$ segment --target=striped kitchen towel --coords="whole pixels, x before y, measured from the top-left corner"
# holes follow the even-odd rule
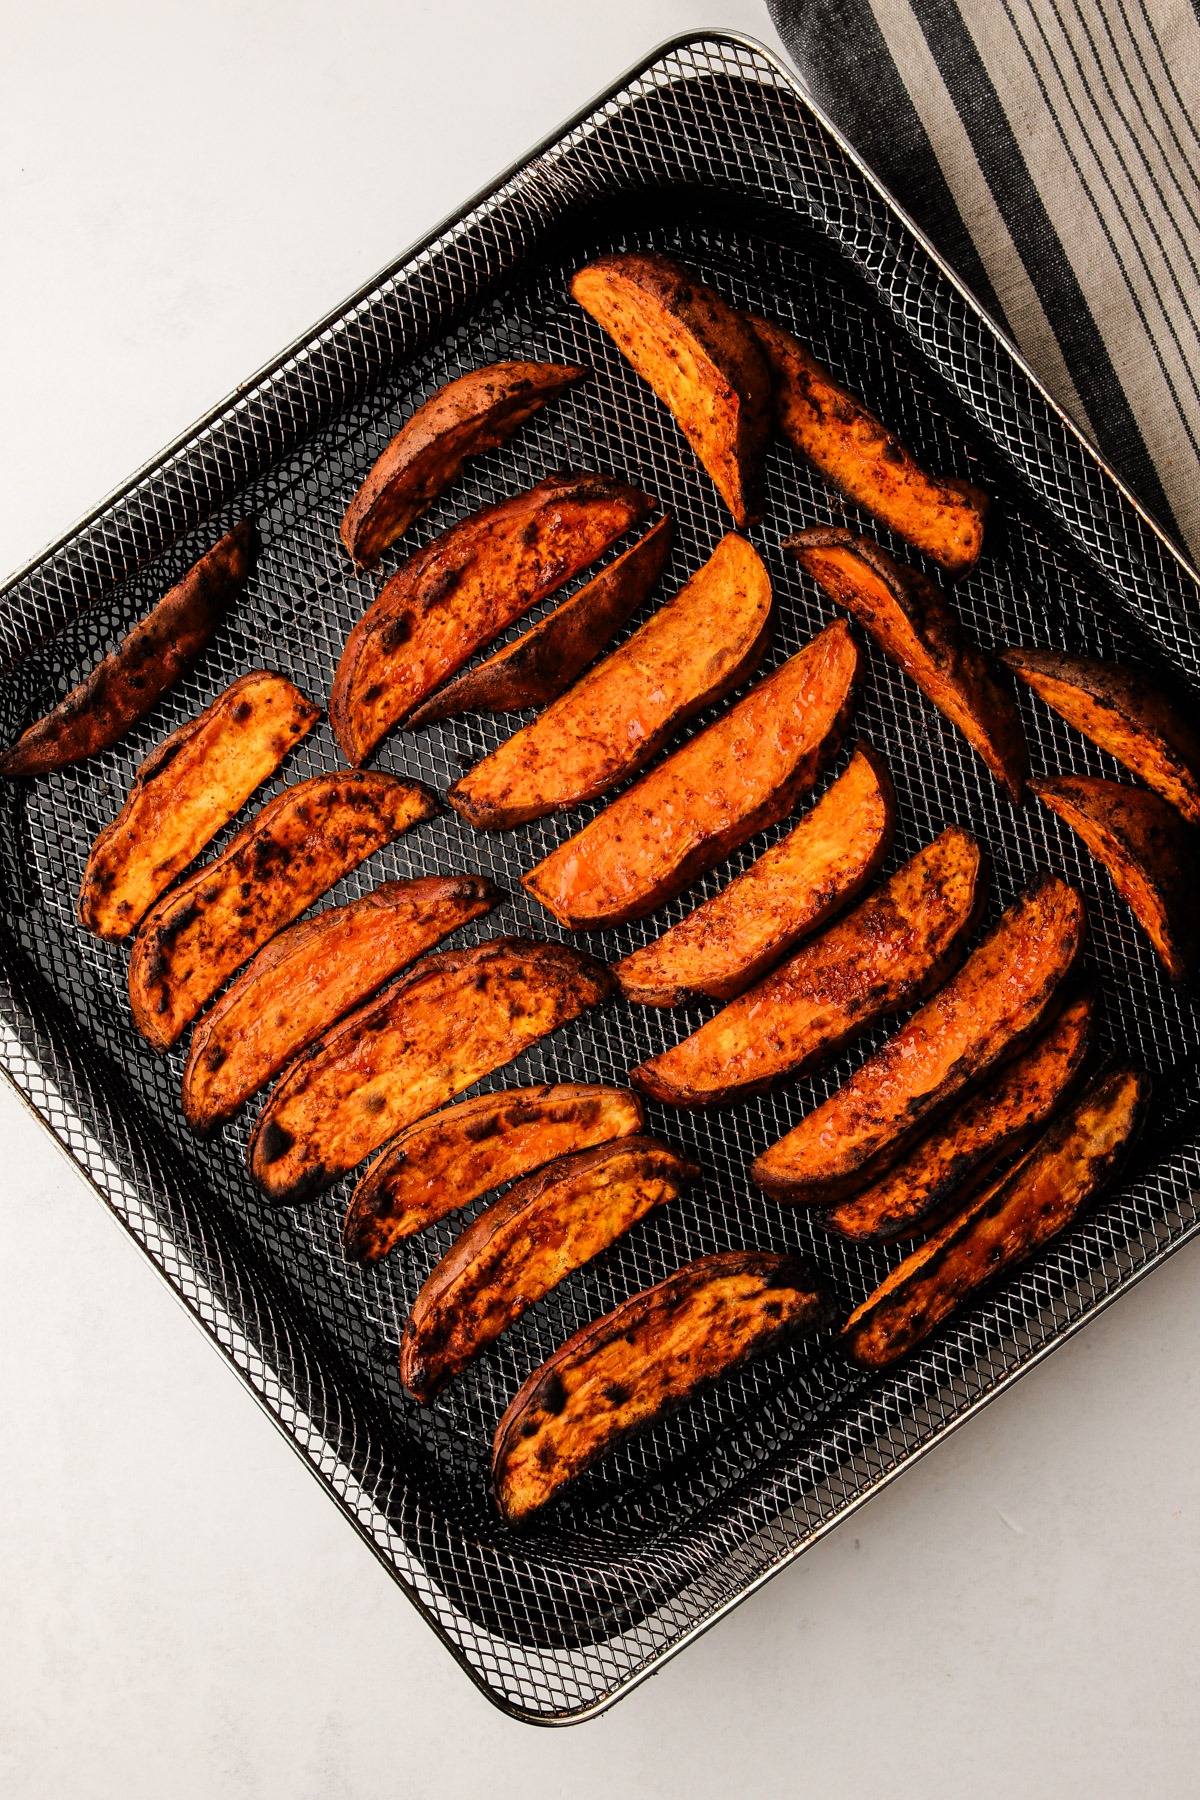
[[[810,92],[1014,340],[1050,392],[1090,436],[1150,512],[1200,558],[1200,22],[1189,0],[769,0],[772,16]]]

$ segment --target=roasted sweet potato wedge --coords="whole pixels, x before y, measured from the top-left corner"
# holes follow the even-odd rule
[[[1008,1159],[1041,1131],[1072,1090],[1089,1049],[1094,1006],[1090,994],[1084,993],[1065,1008],[1048,1032],[904,1156],[896,1166],[869,1187],[832,1209],[822,1221],[829,1229],[858,1242],[885,1242],[915,1236],[943,1217],[950,1207],[960,1208],[1001,1162]]]
[[[807,459],[826,480],[956,579],[974,568],[982,549],[989,499],[984,491],[962,478],[933,476],[921,467],[907,447],[854,395],[842,387],[790,331],[756,316],[746,315],[770,369],[774,388],[774,415],[778,433]]]
[[[840,746],[851,717],[860,670],[860,654],[845,623],[837,620],[752,690],[724,716],[672,754],[521,879],[529,892],[569,929],[596,929],[641,917],[667,901],[756,833],[787,816]]]
[[[1095,777],[1061,776],[1031,782],[1034,793],[1075,831],[1090,851],[1104,865],[1173,980],[1186,980],[1200,967],[1200,850],[1193,832],[1173,806],[1152,792]]]
[[[85,868],[78,905],[79,922],[98,936],[118,940],[131,934],[157,898],[236,813],[320,718],[320,711],[285,676],[257,670],[235,681],[204,711],[169,735],[142,763],[120,814],[96,837]]]
[[[827,594],[851,613],[970,743],[1015,805],[1023,802],[1028,765],[1028,751],[1014,697],[992,659],[970,641],[944,594],[923,574],[894,561],[878,544],[838,527],[816,527],[797,534],[784,543]]]
[[[1012,904],[955,976],[833,1094],[752,1163],[751,1177],[765,1192],[795,1204],[832,1204],[862,1187],[893,1164],[918,1133],[951,1107],[958,1096],[1025,1045],[1052,1017],[1082,953],[1086,923],[1082,896],[1059,878],[1045,874]]]
[[[703,1386],[793,1337],[820,1329],[831,1318],[830,1300],[815,1274],[797,1258],[760,1251],[732,1251],[701,1257],[577,1332],[524,1382],[498,1424],[493,1447],[493,1485],[500,1512],[511,1525],[523,1524],[558,1495],[563,1488],[623,1440],[647,1428],[693,1397]]]
[[[516,361],[499,363],[476,369],[442,387],[412,415],[377,460],[346,511],[339,530],[344,547],[360,569],[373,569],[382,555],[459,475],[468,459],[505,443],[536,411],[585,377],[588,371],[575,366]]]
[[[1072,1224],[1117,1176],[1143,1119],[1151,1084],[1142,1072],[1126,1064],[1101,1075],[1012,1171],[1001,1177],[968,1208],[903,1260],[849,1317],[841,1339],[851,1359],[868,1370],[885,1367],[918,1345],[971,1297],[1029,1257]]]
[[[678,1106],[723,1105],[770,1089],[785,1077],[816,1068],[865,1029],[931,991],[961,959],[986,893],[985,863],[975,838],[953,826],[922,850],[846,916],[677,1045],[632,1069],[632,1083],[662,1102]]]
[[[491,940],[467,950],[435,953],[407,972],[374,1001],[359,1009],[299,1060],[272,1093],[258,1121],[250,1146],[250,1170],[263,1192],[282,1205],[313,1197],[415,1120],[427,1114],[552,1031],[609,997],[614,987],[606,967],[563,945],[511,938]]]
[[[1116,758],[1177,809],[1194,826],[1200,827],[1200,732],[1179,703],[1149,676],[1114,662],[1041,649],[1011,648],[1001,653],[1001,661],[1028,687],[1092,742]]]
[[[0,776],[31,776],[59,769],[112,746],[149,713],[157,702],[197,660],[249,572],[254,531],[245,520],[219,540],[98,665],[89,676],[0,756]]]
[[[350,633],[335,676],[330,703],[331,722],[346,760],[356,766],[437,686],[481,647],[606,550],[625,531],[645,519],[658,502],[613,477],[585,473],[550,477],[521,494],[484,508],[457,524],[403,564]]]
[[[269,802],[236,836],[223,853],[163,897],[145,918],[135,939],[129,969],[129,994],[136,1027],[157,1050],[168,1049],[235,970],[338,880],[381,847],[437,810],[436,798],[421,784],[375,773],[342,770],[293,785]]]
[[[875,876],[890,847],[894,824],[894,795],[885,764],[868,745],[860,743],[845,772],[791,832],[740,875],[658,939],[625,957],[613,970],[627,1000],[650,1006],[678,1006],[700,995],[725,1000],[740,994],[801,940],[812,935],[855,898]]]
[[[741,528],[762,517],[764,463],[771,422],[771,378],[753,331],[741,315],[691,272],[655,253],[606,255],[577,272],[570,286],[574,298],[610,335],[633,367],[668,407]]]
[[[426,1279],[415,1300],[403,1334],[399,1368],[404,1387],[419,1401],[428,1402],[482,1350],[497,1339],[525,1310],[620,1237],[650,1211],[674,1198],[699,1176],[699,1166],[654,1137],[639,1135],[564,1158],[516,1185],[471,1223]]]
[[[183,1110],[191,1127],[202,1135],[231,1119],[245,1102],[333,1024],[450,933],[500,904],[505,895],[483,876],[459,875],[385,883],[359,899],[296,924],[273,940],[195,1027],[183,1076]]]
[[[349,1259],[368,1263],[383,1258],[400,1242],[494,1188],[565,1156],[641,1131],[643,1120],[641,1101],[627,1089],[570,1083],[484,1093],[419,1121],[401,1132],[370,1165],[354,1192],[342,1232],[343,1247]]]
[[[634,546],[627,550],[533,628],[476,667],[462,673],[439,690],[404,721],[404,730],[413,731],[440,720],[472,711],[502,713],[543,706],[567,690],[586,666],[592,662],[648,595],[661,574],[669,554],[674,519],[666,512]]]
[[[537,718],[495,749],[448,790],[449,803],[479,829],[505,829],[598,797],[648,762],[681,724],[734,689],[761,662],[770,638],[772,595],[770,579],[760,556],[746,540],[731,532],[673,600],[658,609],[639,630]]]

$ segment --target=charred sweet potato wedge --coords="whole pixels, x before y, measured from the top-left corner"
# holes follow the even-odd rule
[[[640,1132],[644,1120],[640,1100],[627,1089],[570,1083],[530,1088],[506,1089],[474,1097],[405,1128],[376,1158],[357,1185],[343,1226],[342,1243],[348,1259],[367,1263],[382,1259],[400,1242],[503,1183],[522,1177],[561,1157]]]
[[[97,666],[86,679],[0,756],[0,776],[31,776],[55,770],[111,747],[151,712],[156,703],[198,659],[249,573],[253,538],[251,522],[245,520],[220,539]]]
[[[784,543],[828,595],[850,612],[970,743],[1014,804],[1023,802],[1028,766],[1028,750],[1014,698],[993,660],[971,641],[943,593],[923,574],[894,561],[878,544],[838,527],[816,527],[798,533]]]
[[[499,363],[476,369],[441,387],[409,419],[384,450],[352,500],[341,523],[340,536],[347,553],[361,569],[374,568],[384,551],[457,479],[469,458],[504,444],[537,410],[586,377],[587,370],[576,366],[517,361]]]
[[[490,881],[476,875],[457,875],[385,883],[359,899],[296,924],[269,943],[195,1027],[183,1076],[183,1111],[197,1134],[209,1133],[228,1120],[299,1053],[342,1017],[454,930],[494,909],[505,897]]]
[[[1046,650],[1017,647],[1002,652],[1001,660],[1015,676],[1080,732],[1127,767],[1178,810],[1191,825],[1200,827],[1200,732],[1183,711],[1183,701],[1177,701],[1149,676],[1115,662]]]
[[[699,1176],[699,1167],[655,1137],[639,1135],[564,1158],[516,1185],[471,1223],[426,1279],[415,1300],[403,1334],[400,1353],[400,1377],[409,1394],[427,1403],[481,1351],[496,1340],[526,1309],[619,1238],[651,1210],[675,1198]]]
[[[851,717],[860,671],[860,655],[845,622],[836,621],[753,689],[725,715],[673,753],[521,879],[529,892],[569,929],[596,929],[642,917],[675,895],[759,831],[786,817],[840,747]]]
[[[627,1000],[648,1006],[679,1006],[700,995],[726,1000],[743,992],[801,940],[814,934],[858,895],[875,876],[891,845],[895,813],[893,788],[884,762],[867,744],[859,744],[846,771],[792,831],[719,892],[653,942],[629,954],[613,970]]]
[[[1031,782],[1034,793],[1072,828],[1103,866],[1151,942],[1168,975],[1175,981],[1187,980],[1200,966],[1200,848],[1192,831],[1174,807],[1152,792],[1095,777],[1063,776]]]
[[[821,1329],[831,1318],[830,1299],[812,1269],[794,1257],[757,1250],[714,1253],[688,1264],[577,1332],[524,1382],[498,1424],[493,1447],[493,1487],[500,1512],[511,1526],[524,1524],[604,1454],[689,1401],[705,1385],[788,1340]]]
[[[758,521],[762,517],[764,464],[771,423],[771,379],[753,331],[743,317],[688,270],[655,253],[605,255],[577,272],[570,285],[573,298],[606,330],[632,366],[670,410],[740,528]]]
[[[746,315],[769,367],[774,385],[774,417],[779,436],[805,456],[821,476],[888,528],[940,566],[953,579],[965,575],[976,565],[982,550],[989,498],[983,490],[961,478],[934,476],[921,467],[907,447],[856,396],[841,386],[800,341],[784,328],[753,315]]]
[[[958,1096],[1016,1053],[1052,1018],[1082,953],[1086,920],[1082,896],[1059,878],[1045,874],[1013,903],[959,971],[831,1096],[752,1163],[751,1177],[765,1192],[794,1204],[831,1204],[860,1189],[893,1164],[918,1133],[951,1107]]]
[[[235,814],[320,718],[320,711],[284,676],[259,670],[237,679],[204,711],[169,735],[142,763],[121,813],[96,837],[85,868],[78,905],[78,917],[86,929],[103,938],[122,939],[133,932],[152,904]]]
[[[375,851],[437,810],[436,798],[421,784],[381,774],[342,770],[293,785],[269,802],[235,837],[223,853],[163,897],[144,919],[133,945],[128,978],[131,1007],[138,1030],[158,1051],[168,1049],[230,976],[279,931],[293,922],[311,903]]]
[[[769,644],[772,602],[771,581],[760,556],[746,540],[731,532],[673,600],[658,609],[643,626],[537,718],[500,745],[448,790],[449,803],[479,829],[505,829],[597,798],[650,760],[680,725],[734,689],[760,662]]]
[[[624,532],[645,519],[658,502],[613,477],[584,473],[550,477],[526,492],[484,508],[452,527],[401,566],[350,633],[335,676],[329,710],[335,734],[348,763],[359,765],[393,727],[405,719],[426,696],[482,647],[607,549]]]
[[[1101,1075],[1012,1171],[1001,1177],[968,1208],[903,1260],[850,1316],[841,1338],[849,1358],[866,1369],[884,1368],[914,1348],[984,1287],[1001,1278],[1074,1223],[1118,1174],[1144,1117],[1151,1084],[1142,1072],[1126,1064]]]
[[[563,945],[509,938],[491,940],[467,950],[434,953],[398,979],[374,1001],[359,1009],[302,1057],[273,1091],[256,1125],[249,1152],[250,1172],[265,1194],[279,1204],[292,1204],[316,1195],[415,1120],[431,1112],[562,1025],[609,997],[614,986],[606,967]]]
[[[959,962],[986,895],[986,870],[976,839],[952,826],[916,855],[853,910],[679,1044],[633,1068],[630,1078],[634,1085],[666,1104],[691,1107],[724,1105],[770,1089],[786,1077],[816,1068],[868,1027],[932,991]]]
[[[1074,1087],[1090,1045],[1094,1006],[1087,992],[1068,1005],[1049,1031],[916,1146],[880,1180],[828,1212],[822,1223],[842,1236],[858,1242],[885,1242],[916,1236],[954,1207],[961,1207],[996,1168],[1040,1133]]]

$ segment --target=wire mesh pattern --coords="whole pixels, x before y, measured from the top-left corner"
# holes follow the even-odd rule
[[[696,1254],[739,1246],[801,1250],[823,1269],[845,1310],[862,1298],[896,1256],[842,1242],[749,1188],[746,1165],[854,1068],[884,1034],[867,1037],[820,1075],[717,1113],[688,1114],[648,1105],[648,1126],[698,1155],[705,1180],[538,1304],[429,1409],[400,1390],[396,1346],[417,1288],[465,1220],[444,1221],[371,1269],[347,1265],[338,1238],[350,1182],[301,1210],[267,1207],[244,1173],[249,1117],[202,1146],[184,1128],[178,1100],[184,1049],[156,1058],[134,1032],[125,996],[125,952],[79,931],[73,906],[91,838],[116,812],[148,748],[251,666],[275,666],[323,701],[347,633],[381,582],[352,572],[336,538],[345,505],[382,447],[421,399],[464,369],[509,356],[582,362],[595,372],[500,450],[478,460],[404,539],[406,553],[472,510],[562,468],[604,468],[642,484],[675,511],[676,547],[655,605],[708,556],[728,522],[675,424],[566,292],[571,269],[603,249],[657,247],[694,265],[728,297],[787,323],[938,470],[976,478],[999,498],[998,521],[980,568],[954,591],[968,625],[984,644],[1034,643],[1156,661],[1200,679],[1195,582],[764,51],[708,35],[674,46],[343,311],[4,592],[0,727],[6,740],[66,691],[222,530],[249,513],[262,543],[250,586],[197,667],[139,728],[102,757],[0,794],[0,1014],[7,1070],[483,1690],[508,1711],[543,1722],[570,1721],[610,1702],[1197,1229],[1197,1009],[1167,982],[1108,881],[1054,816],[1033,806],[1014,813],[960,737],[873,648],[856,728],[887,757],[900,803],[892,869],[951,821],[975,830],[992,858],[992,919],[1041,867],[1059,868],[1086,894],[1106,1047],[1128,1048],[1159,1078],[1155,1128],[1128,1189],[886,1377],[853,1373],[828,1340],[779,1352],[738,1375],[606,1460],[531,1534],[507,1532],[488,1497],[487,1461],[493,1427],[518,1383],[574,1329]],[[465,870],[492,875],[510,899],[452,940],[563,935],[518,878],[597,807],[500,834],[476,833],[449,810],[378,854],[328,896],[336,904],[390,878]],[[766,524],[753,531],[778,595],[778,625],[764,671],[794,653],[832,612],[778,544],[802,525],[841,521],[883,535],[783,449],[770,454]],[[571,1080],[623,1082],[632,1063],[681,1039],[715,1008],[656,1013],[618,1003],[575,1023],[479,1085]],[[376,765],[444,788],[515,724],[471,715],[387,740]],[[649,921],[576,940],[608,961],[651,939],[784,833],[763,835]],[[1021,699],[1035,771],[1120,772],[1040,704]],[[324,723],[252,804],[339,761]]]

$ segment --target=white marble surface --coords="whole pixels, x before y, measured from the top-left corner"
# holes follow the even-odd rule
[[[1187,1250],[605,1719],[564,1733],[537,1732],[503,1719],[474,1691],[33,1118],[0,1088],[0,1791],[17,1799],[364,1800],[378,1796],[766,1796],[1191,1796],[1196,1792],[1200,1478],[1200,1253]],[[3,1],[0,194],[0,571],[17,567],[228,389],[663,36],[715,21],[770,37],[756,0],[418,3],[127,0],[120,6]]]

